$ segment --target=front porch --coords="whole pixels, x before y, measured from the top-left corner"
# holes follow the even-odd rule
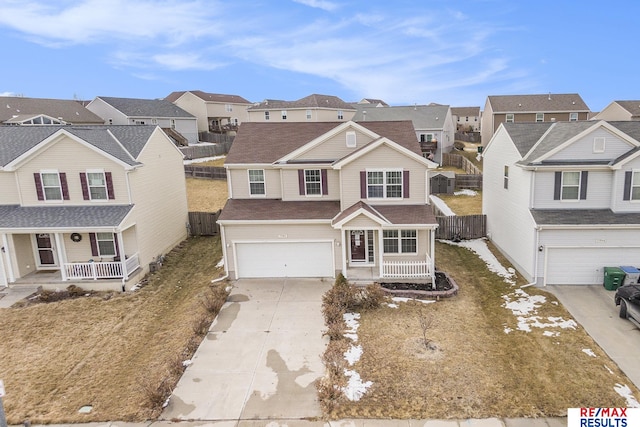
[[[411,283],[432,283],[434,277],[433,264],[428,256],[425,261],[383,261],[381,270],[379,266],[365,266],[347,267],[345,277],[351,282],[358,284],[366,284],[384,282]]]

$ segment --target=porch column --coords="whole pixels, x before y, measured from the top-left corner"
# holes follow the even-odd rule
[[[121,266],[122,270],[123,278],[124,279],[128,278],[128,273],[126,265],[125,254],[124,242],[121,230],[120,232],[114,234],[115,243],[114,243],[118,249],[119,253]]]
[[[348,275],[347,270],[347,253],[345,241],[345,236],[346,232],[345,230],[341,228],[341,241],[342,263],[342,272],[346,279]]]
[[[435,229],[431,227],[430,232],[430,255],[429,253],[430,259],[430,269],[432,276],[435,276]]]
[[[383,230],[379,228],[378,232],[378,236],[379,258],[379,277],[382,278],[385,276],[383,274],[384,270],[383,264],[384,262],[384,249],[383,234]]]
[[[6,234],[2,234],[2,239],[1,246],[4,247],[4,252],[0,252],[0,256],[4,256],[6,272],[8,276],[8,281],[11,283],[15,282],[15,275],[13,270],[13,266],[11,252],[11,248],[9,245],[9,241]]]
[[[62,233],[54,233],[55,246],[57,249],[57,254],[59,265],[60,263],[61,279],[65,282],[67,279],[65,264],[67,263],[66,250],[62,236]]]

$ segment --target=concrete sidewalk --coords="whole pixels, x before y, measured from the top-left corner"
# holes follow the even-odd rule
[[[323,338],[324,322],[321,311],[322,296],[330,287],[332,283],[314,279],[256,279],[237,281],[227,301],[192,359],[192,365],[187,368],[172,395],[160,419],[167,420],[213,420],[294,419],[313,418],[321,415],[314,381],[324,375],[324,366],[321,359],[327,341]]]
[[[40,290],[39,286],[21,286],[17,287],[7,287],[0,290],[0,308],[10,308],[13,304],[26,298],[32,294]]]
[[[606,290],[602,285],[555,285],[544,288],[556,296],[561,303],[575,319],[618,366],[636,386],[640,389],[640,364],[638,364],[638,355],[640,355],[640,330],[628,320],[619,318],[619,307],[615,306],[614,299],[615,292]]]

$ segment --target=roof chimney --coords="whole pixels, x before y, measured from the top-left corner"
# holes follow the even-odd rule
[[[549,93],[548,95],[548,99],[550,102],[551,98],[551,93]]]

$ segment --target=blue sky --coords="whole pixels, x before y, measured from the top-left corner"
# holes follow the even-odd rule
[[[313,93],[335,95],[349,102],[367,97],[382,99],[393,105],[425,104],[434,102],[456,106],[483,106],[488,95],[551,93],[579,93],[591,109],[597,112],[613,100],[640,100],[638,37],[640,3],[635,0],[586,1],[421,0],[407,1],[313,0],[0,0],[0,39],[3,51],[0,72],[0,94],[67,99],[92,99],[99,95],[140,98],[163,98],[173,91],[198,89],[208,92],[240,95],[253,102],[268,99],[295,100]]]

